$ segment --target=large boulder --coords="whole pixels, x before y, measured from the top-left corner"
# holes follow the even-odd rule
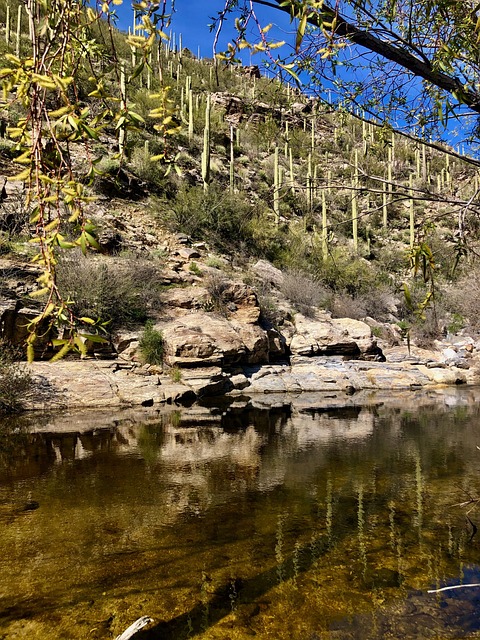
[[[374,339],[370,328],[366,323],[348,318],[340,319],[332,319],[327,313],[317,312],[314,318],[307,318],[300,313],[295,316],[296,331],[292,338],[289,346],[293,356],[307,356],[340,355],[356,359],[382,358],[382,354]]]
[[[229,322],[225,319],[206,312],[199,312],[186,315],[181,318],[167,323],[161,327],[164,340],[164,358],[167,365],[184,367],[234,364],[245,360],[247,348],[241,338]]]
[[[192,312],[158,325],[164,336],[164,358],[167,365],[184,367],[229,366],[244,363],[268,363],[269,353],[269,338],[266,331],[252,321],[259,313],[256,303],[256,297],[234,296],[239,289],[231,288],[232,298],[243,302],[230,313],[230,318],[203,311]]]
[[[282,271],[275,267],[270,263],[270,262],[263,260],[259,260],[253,265],[252,270],[263,282],[276,287],[279,288],[282,286],[284,279],[284,275]]]

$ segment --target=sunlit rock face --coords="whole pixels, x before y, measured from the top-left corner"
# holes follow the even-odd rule
[[[305,356],[332,355],[340,355],[360,358],[380,353],[372,334],[370,327],[364,322],[347,318],[343,319],[332,319],[329,314],[317,311],[313,318],[307,318],[300,314],[295,316],[295,333],[289,345],[292,355]]]

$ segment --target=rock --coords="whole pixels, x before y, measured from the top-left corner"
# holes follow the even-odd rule
[[[320,355],[342,355],[357,358],[380,351],[372,337],[371,328],[365,323],[357,320],[347,319],[331,319],[325,313],[317,312],[314,318],[307,318],[301,314],[297,314],[295,318],[296,331],[290,343],[290,350],[293,355],[315,356]]]
[[[183,372],[183,379],[186,385],[193,389],[195,393],[198,397],[213,396],[223,395],[232,388],[229,378],[219,367],[210,367],[206,368],[200,368],[187,370]]]
[[[467,377],[465,372],[456,367],[451,367],[447,369],[434,368],[430,369],[423,366],[419,366],[418,369],[425,372],[426,375],[432,383],[443,385],[458,385],[467,383]]]
[[[98,241],[104,252],[110,255],[114,255],[119,253],[124,245],[124,241],[122,236],[117,230],[113,229],[105,229],[98,235]]]
[[[207,302],[209,298],[208,291],[202,287],[186,287],[182,288],[170,288],[166,291],[162,292],[159,297],[163,304],[169,307],[174,307],[180,309],[201,309]]]
[[[184,274],[178,272],[172,269],[163,269],[160,275],[160,284],[167,285],[180,284],[184,283],[186,279]]]
[[[201,359],[212,359],[212,364],[232,364],[243,361],[247,350],[245,345],[238,334],[226,319],[217,317],[207,313],[200,312],[184,316],[180,320],[170,322],[162,327],[165,349],[165,362],[172,366],[179,364],[178,359],[183,359],[182,365],[186,365],[188,360],[192,360],[193,367]]]
[[[28,325],[39,314],[39,310],[23,307],[21,307],[19,300],[15,305],[8,301],[0,307],[0,335],[13,344],[24,346],[26,339],[29,334]],[[36,326],[38,336],[34,344],[35,358],[51,357],[52,352],[49,346],[50,339],[56,336],[56,333],[52,334],[48,327],[48,322],[44,321]]]
[[[231,376],[230,377],[230,381],[234,389],[238,390],[242,390],[246,388],[250,385],[250,382],[247,377],[243,374],[236,374]]]
[[[442,356],[445,362],[449,362],[449,361],[453,362],[457,360],[458,360],[458,355],[457,351],[453,348],[449,347],[451,348],[446,348],[442,350]]]
[[[226,282],[221,293],[222,303],[230,307],[229,317],[237,323],[248,323],[253,324],[257,323],[260,317],[260,308],[257,296],[254,290],[249,286],[241,282]]]
[[[163,403],[192,404],[197,396],[192,388],[184,384],[171,383],[170,378],[142,371],[143,375],[139,375],[134,372],[125,370],[115,361],[73,360],[62,360],[56,363],[42,362],[34,362],[30,367],[37,393],[28,403],[28,408],[37,409],[60,409],[74,407],[104,407],[153,406]]]
[[[275,267],[269,262],[265,260],[259,260],[253,265],[252,270],[263,282],[273,285],[278,288],[282,286],[284,278],[283,272]]]
[[[201,257],[200,253],[197,249],[182,247],[176,251],[176,255],[178,255],[182,258],[186,260],[197,259]]]
[[[133,343],[136,343],[138,347],[138,342],[140,335],[141,331],[118,331],[112,338],[112,343],[117,353],[121,354],[130,348]]]
[[[145,236],[145,241],[147,245],[152,246],[156,245],[157,244],[157,240],[156,236],[150,233],[146,233]]]
[[[266,330],[267,334],[268,344],[268,353],[271,358],[277,358],[285,355],[286,349],[286,340],[284,336],[277,330],[271,327]]]
[[[6,300],[0,300],[0,335],[10,341],[15,343],[17,342],[15,338],[17,334],[16,321],[17,314],[20,302],[14,299],[10,299]]]
[[[246,362],[253,364],[258,363],[267,363],[269,359],[269,342],[267,334],[259,325],[232,323],[232,325],[246,347]]]

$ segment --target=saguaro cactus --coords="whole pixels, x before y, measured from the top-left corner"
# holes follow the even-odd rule
[[[359,183],[358,170],[358,152],[355,148],[354,157],[354,174],[352,178],[352,201],[351,205],[352,219],[352,233],[354,249],[356,252],[358,248],[358,195],[357,191]]]
[[[322,189],[322,249],[322,253],[323,261],[326,262],[328,257],[328,244],[327,213],[327,205],[326,200],[325,189]]]
[[[230,158],[229,179],[230,193],[234,194],[235,184],[235,172],[234,155],[234,151],[235,133],[233,125],[230,125]]]
[[[6,43],[8,46],[10,39],[10,21],[11,23],[10,14],[10,8],[9,4],[7,4],[6,9],[6,18],[5,39]]]
[[[273,196],[273,206],[275,217],[275,221],[277,225],[279,223],[280,213],[280,183],[279,160],[279,151],[277,145],[274,152],[274,173]]]
[[[17,12],[17,19],[16,40],[16,56],[19,57],[20,55],[21,29],[22,11],[22,4],[19,4]]]
[[[308,155],[307,166],[306,189],[306,193],[307,207],[310,212],[313,205],[313,184],[312,161],[312,156],[311,151]]]
[[[189,140],[192,140],[194,133],[194,117],[193,96],[193,92],[190,87],[188,90],[188,136]]]
[[[295,193],[294,182],[294,178],[293,157],[293,153],[291,147],[289,147],[289,175],[292,195],[296,194]]]
[[[205,191],[208,190],[210,179],[210,132],[211,110],[211,98],[209,93],[206,100],[205,116],[204,139],[204,145],[202,155],[202,177]]]
[[[415,218],[413,192],[413,177],[411,173],[409,176],[409,218],[410,240],[410,248],[413,249],[415,240],[415,228],[414,230]]]

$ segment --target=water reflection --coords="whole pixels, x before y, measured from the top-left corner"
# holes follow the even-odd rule
[[[112,638],[145,613],[155,619],[154,627],[138,636],[144,638],[268,638],[440,638],[475,637],[478,619],[475,608],[480,590],[437,596],[426,595],[427,588],[450,580],[469,582],[478,569],[477,512],[451,506],[479,494],[479,407],[473,390],[450,390],[443,395],[390,398],[368,398],[368,403],[349,398],[347,407],[334,398],[279,399],[274,409],[238,401],[222,407],[197,407],[181,412],[107,415],[74,413],[3,422],[0,448],[0,638]]]

